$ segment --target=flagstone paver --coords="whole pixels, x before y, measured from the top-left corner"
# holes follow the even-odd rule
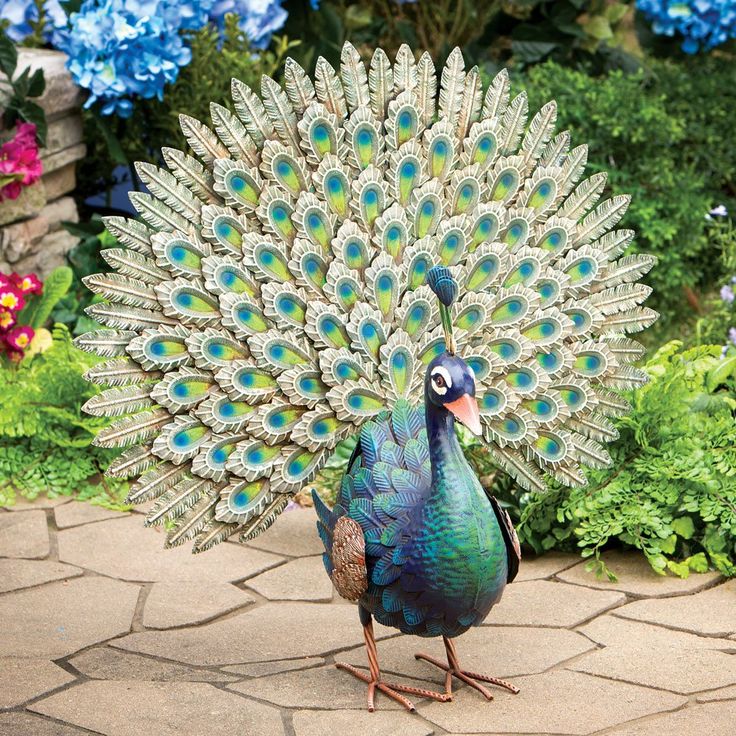
[[[734,725],[736,721],[736,703],[713,703],[699,705],[672,713],[665,714],[638,724],[629,724],[609,732],[608,736],[694,736],[702,734],[709,734],[713,736],[729,736],[734,733]]]
[[[257,734],[261,736],[280,736],[284,733],[282,720],[278,710],[218,689],[209,684],[124,681],[90,681],[37,702],[29,709],[110,736],[179,736],[186,735],[229,736],[236,734]]]
[[[457,640],[457,647],[462,665],[469,670],[507,678],[538,673],[595,648],[595,644],[580,634],[562,629],[499,626],[472,629]],[[444,661],[445,651],[441,640],[403,636],[378,645],[381,666],[384,670],[441,683],[442,677],[438,669],[423,661],[417,661],[413,655],[420,651]],[[336,657],[341,661],[361,666],[367,665],[365,650],[362,646]]]
[[[466,688],[459,691],[452,703],[434,703],[418,706],[420,713],[430,721],[451,732],[486,733],[514,732],[536,734],[588,734],[626,721],[682,706],[687,702],[684,697],[629,684],[566,671],[557,671],[547,674],[520,678],[515,682],[522,690],[517,696],[499,689],[491,705],[476,692]]]
[[[72,501],[66,504],[58,506],[54,509],[54,514],[57,527],[61,529],[95,521],[99,521],[112,518],[120,518],[126,514],[99,506],[76,501]]]
[[[18,712],[0,713],[0,736],[87,736],[89,731],[60,723],[39,716]]]
[[[700,591],[712,585],[722,577],[716,572],[693,574],[684,580],[673,576],[656,575],[643,555],[633,555],[619,550],[602,553],[601,557],[607,566],[619,579],[615,582],[609,581],[607,577],[600,578],[585,569],[588,561],[583,561],[557,575],[563,581],[605,590],[618,590],[639,597],[651,598],[686,595]]]
[[[113,577],[125,580],[149,582],[164,581],[201,580],[231,582],[257,574],[280,562],[282,558],[263,552],[231,544],[218,545],[210,554],[193,556],[187,545],[169,550],[164,549],[164,534],[160,528],[150,529],[143,527],[140,516],[132,515],[123,518],[113,519],[59,531],[59,556],[61,560]]]
[[[3,629],[0,639],[0,656],[37,657],[58,658],[75,652],[85,647],[127,632],[130,628],[139,594],[138,586],[100,577],[85,577],[63,582],[56,582],[36,588],[0,595],[0,619]]]
[[[232,584],[204,581],[159,582],[153,585],[146,599],[143,617],[143,625],[147,628],[164,629],[202,623],[234,610],[254,603],[254,598]]]
[[[32,587],[52,581],[70,579],[82,575],[81,569],[54,561],[41,560],[5,559],[0,559],[0,593]]]
[[[248,546],[278,554],[300,557],[310,555],[321,555],[325,550],[318,535],[316,525],[317,517],[313,508],[295,508],[290,509],[279,516],[271,527],[253,541],[248,544]]]
[[[267,736],[475,736],[567,734],[578,736],[731,735],[736,717],[736,581],[723,581],[715,575],[692,575],[687,581],[653,576],[640,556],[628,553],[604,553],[608,564],[619,576],[617,584],[594,578],[576,556],[557,553],[523,560],[519,576],[482,627],[468,631],[456,644],[465,668],[511,679],[523,689],[518,697],[495,687],[493,703],[456,681],[452,704],[414,698],[420,713],[410,714],[379,693],[376,713],[365,712],[366,685],[333,667],[336,660],[367,666],[356,605],[338,603],[322,565],[314,509],[289,509],[266,533],[246,546],[229,542],[194,558],[185,547],[164,551],[162,529],[144,529],[140,513],[118,514],[66,499],[21,504],[20,510],[0,512],[0,710],[0,736],[190,736],[232,734]],[[441,690],[443,673],[413,656],[418,650],[443,657],[442,641],[404,636],[376,624],[380,664],[388,679]]]
[[[326,666],[302,671],[293,671],[246,681],[228,686],[229,689],[281,706],[293,708],[304,708],[308,707],[331,710],[349,709],[362,706],[365,697],[356,696],[356,691],[365,693],[365,686],[361,687],[357,680],[351,675],[332,666]],[[401,705],[390,699],[382,699],[381,709],[402,709]],[[426,688],[426,684],[408,678],[401,678],[402,683]]]
[[[725,637],[732,635],[736,632],[736,580],[732,580],[714,588],[689,596],[673,599],[650,599],[633,602],[616,610],[617,615],[710,636]]]
[[[690,694],[736,684],[736,656],[719,651],[702,649],[694,651],[675,647],[643,648],[625,646],[598,650],[569,667],[574,670],[685,694]],[[656,667],[651,666],[656,661]]]
[[[505,590],[501,602],[495,606],[492,612],[486,620],[486,625],[507,624],[512,625],[572,627],[625,602],[624,594],[613,591],[600,591],[566,584],[543,580],[533,580],[512,585]]]
[[[0,516],[0,557],[37,559],[42,558],[49,554],[50,548],[49,536],[45,512],[41,510],[29,510],[12,514],[7,514]]]
[[[520,566],[516,581],[521,582],[529,580],[549,578],[581,562],[579,556],[573,554],[556,552],[551,552],[541,556],[524,558]]]
[[[110,680],[216,682],[234,682],[240,680],[238,676],[206,669],[198,668],[130,653],[103,646],[88,650],[69,659],[69,664],[80,673],[92,679]]]
[[[328,736],[332,734],[353,734],[357,736],[432,736],[435,732],[434,728],[418,716],[400,712],[389,713],[380,711],[373,713],[358,711],[329,712],[321,711],[298,711],[293,717],[293,725],[295,736]]]
[[[51,661],[42,659],[16,658],[0,658],[0,709],[7,709],[18,705],[73,681],[74,677]]]
[[[258,677],[270,675],[293,670],[301,670],[325,664],[326,660],[322,657],[304,657],[299,659],[287,660],[278,660],[267,662],[261,662],[246,664],[224,666],[220,668],[222,671],[239,675],[244,675],[250,677]]]
[[[363,638],[356,611],[353,607],[291,602],[278,604],[270,603],[197,628],[135,633],[113,642],[116,647],[195,665],[224,665],[322,655],[327,652],[356,646]],[[395,634],[393,630],[378,626],[376,630],[377,637]]]
[[[325,571],[321,556],[317,557],[305,557],[294,560],[284,565],[261,574],[249,580],[247,586],[269,600],[331,601],[333,594],[333,586]]]
[[[597,643],[609,647],[635,646],[656,648],[667,647],[675,647],[687,649],[713,649],[736,652],[736,644],[728,639],[697,635],[691,633],[665,628],[657,625],[619,617],[615,615],[603,615],[576,629]]]

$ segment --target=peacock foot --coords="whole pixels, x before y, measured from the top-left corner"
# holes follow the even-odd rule
[[[521,690],[512,684],[502,679],[468,671],[461,668],[453,641],[447,637],[443,637],[447,655],[447,664],[431,656],[421,653],[415,655],[416,659],[426,661],[438,667],[446,672],[445,685],[445,694],[448,700],[452,700],[452,678],[456,677],[478,691],[488,700],[493,700],[493,696],[489,689],[480,683],[484,682],[492,684],[508,690],[514,694],[518,694]]]
[[[444,703],[452,699],[450,695],[408,685],[385,682],[381,677],[378,661],[377,649],[373,632],[372,622],[369,617],[363,628],[370,673],[367,673],[347,663],[336,663],[336,667],[348,672],[360,680],[368,684],[367,697],[368,712],[372,712],[376,709],[374,700],[376,690],[383,693],[405,707],[409,711],[414,712],[416,709],[412,701],[405,697],[402,693],[412,694],[420,697],[427,697]]]
[[[368,684],[367,697],[367,707],[369,712],[374,712],[375,708],[374,698],[376,689],[402,705],[412,713],[416,710],[414,703],[401,693],[412,694],[421,697],[426,697],[443,702],[451,701],[451,695],[411,686],[397,683],[386,682],[380,678],[380,674],[373,671],[369,674],[347,663],[336,663],[336,667],[350,673],[357,678]]]

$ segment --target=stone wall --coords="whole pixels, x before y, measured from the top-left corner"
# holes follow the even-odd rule
[[[45,93],[37,101],[45,111],[48,123],[47,146],[40,151],[44,172],[41,181],[25,189],[17,200],[0,202],[0,271],[36,272],[45,277],[55,267],[63,265],[65,256],[78,240],[61,227],[62,221],[78,222],[77,206],[70,195],[76,185],[76,163],[86,155],[80,109],[83,96],[65,67],[66,56],[58,51],[20,48],[17,70],[43,68],[46,81]]]

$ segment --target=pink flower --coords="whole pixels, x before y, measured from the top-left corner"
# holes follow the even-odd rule
[[[42,173],[42,163],[38,156],[38,148],[35,136],[36,126],[29,123],[18,124],[15,136],[0,147],[0,181],[2,185],[0,189],[0,201],[6,198],[15,200],[20,194],[22,187],[28,186],[38,180]]]
[[[11,282],[24,294],[41,294],[43,289],[42,283],[35,273],[31,273],[21,277],[15,272],[10,275]]]
[[[15,315],[11,312],[3,309],[4,310],[0,310],[0,333],[6,332],[12,328],[15,325],[16,321]]]
[[[34,330],[28,326],[12,328],[4,337],[6,343],[11,351],[24,352],[28,346],[29,346],[34,335]]]
[[[25,305],[25,300],[22,293],[18,288],[11,284],[10,284],[0,287],[0,308],[15,312],[21,310]]]

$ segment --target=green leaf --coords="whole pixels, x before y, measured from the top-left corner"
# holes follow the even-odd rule
[[[685,516],[674,520],[671,525],[676,534],[685,539],[691,539],[695,531],[695,526],[691,516]]]
[[[21,118],[28,122],[36,125],[36,137],[40,146],[45,146],[46,142],[47,128],[47,123],[44,110],[37,104],[29,100],[25,100],[19,108],[18,112]]]
[[[5,32],[0,32],[0,70],[11,80],[17,67],[17,51],[14,44]]]
[[[733,376],[736,372],[736,355],[721,361],[715,368],[708,372],[706,379],[706,387],[711,393],[720,385],[726,382],[727,379]]]
[[[524,64],[531,64],[540,61],[557,48],[558,44],[550,42],[525,40],[512,40],[512,51],[516,59]]]
[[[96,114],[94,120],[99,131],[106,146],[111,159],[114,164],[129,166],[128,158],[121,145],[120,141],[111,129],[108,123]]]
[[[583,26],[584,29],[588,35],[600,41],[613,38],[613,33],[609,23],[606,17],[598,15],[590,18]]]
[[[28,89],[27,95],[31,97],[38,97],[42,95],[45,90],[46,82],[45,84],[44,72],[42,68],[38,68],[33,73],[30,79]]]
[[[71,286],[73,278],[73,272],[69,267],[63,266],[55,269],[44,281],[42,294],[36,302],[32,304],[32,310],[28,315],[24,315],[27,324],[36,329],[42,327],[50,315],[54,307],[68,291]]]

